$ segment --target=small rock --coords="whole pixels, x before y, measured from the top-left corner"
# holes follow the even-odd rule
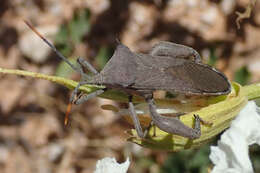
[[[215,23],[217,16],[218,18],[218,13],[216,8],[213,6],[211,7],[204,12],[203,12],[201,16],[201,20],[205,23],[209,25],[213,25]]]
[[[37,63],[42,63],[47,60],[49,54],[51,50],[34,32],[28,29],[28,31],[22,35],[21,39],[19,41],[19,47],[22,53],[34,62]],[[50,40],[57,32],[58,31],[58,27],[55,25],[48,25],[50,26],[46,26],[38,28],[37,29],[46,39]]]
[[[85,3],[86,7],[90,9],[92,13],[95,13],[93,14],[97,15],[108,9],[110,6],[110,1],[106,0],[89,0],[85,1]]]
[[[0,157],[0,162],[1,164],[5,163],[5,162],[7,159],[10,151],[8,150],[7,146],[1,145],[0,146],[0,154],[1,152]]]
[[[65,149],[64,146],[63,146],[59,144],[52,144],[48,146],[48,159],[53,162],[54,162],[59,159],[64,152]]]
[[[222,11],[223,11],[225,15],[228,15],[232,13],[235,7],[236,3],[236,1],[234,0],[222,0],[220,6]]]

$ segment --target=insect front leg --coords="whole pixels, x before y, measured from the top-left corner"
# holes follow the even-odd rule
[[[78,92],[79,87],[82,85],[87,84],[87,80],[91,78],[84,72],[83,68],[85,68],[95,75],[97,75],[99,72],[89,63],[85,60],[83,58],[79,57],[77,60],[77,62],[80,66],[79,65],[78,70],[81,76],[81,80],[75,89],[74,89],[70,98],[70,103],[72,103],[74,99]],[[78,99],[75,103],[75,104],[79,104],[87,100],[91,97],[91,98],[96,94],[90,94],[92,95],[85,96],[82,98]],[[105,91],[101,90],[96,91],[98,92],[94,92],[97,94],[96,96],[103,93]]]
[[[96,75],[99,73],[89,62],[80,57],[77,59],[77,62],[83,67],[84,67],[92,73]]]
[[[153,123],[159,128],[164,131],[169,133],[178,135],[192,139],[198,138],[201,136],[200,123],[200,119],[198,115],[194,115],[195,121],[195,125],[194,129],[189,127],[185,125],[179,120],[175,118],[167,117],[161,115],[157,113],[156,108],[156,106],[154,102],[152,94],[148,94],[150,95],[146,95],[145,98],[149,106],[149,108]]]
[[[132,100],[132,96],[129,96],[129,106],[130,114],[134,124],[136,130],[138,135],[140,138],[144,138],[145,136],[143,132],[142,128],[140,124],[140,122],[137,116]]]
[[[87,95],[83,95],[82,97],[78,98],[76,98],[78,91],[80,86],[89,83],[86,81],[80,81],[79,83],[73,91],[71,97],[70,96],[70,101],[68,105],[64,121],[65,126],[68,122],[69,112],[70,114],[72,104],[76,104],[76,105],[80,104],[84,102],[101,94],[107,90],[107,88],[102,89],[98,90],[95,91]]]
[[[106,89],[99,89],[101,90],[97,90],[87,95],[84,95],[75,101],[74,104],[79,105],[77,104],[81,104],[87,101],[92,98],[96,97],[101,94],[105,92]]]

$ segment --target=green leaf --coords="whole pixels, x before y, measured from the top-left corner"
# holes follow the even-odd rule
[[[210,51],[210,55],[208,64],[211,66],[215,66],[215,65],[217,61],[217,56],[215,54],[215,49],[211,48]]]
[[[90,30],[90,22],[89,20],[90,14],[88,10],[82,10],[84,11],[79,11],[79,12],[75,14],[73,19],[68,25],[68,26],[70,33],[71,40],[72,40],[74,44],[79,43],[82,41],[83,36],[89,32]]]
[[[244,67],[242,67],[238,70],[235,72],[234,81],[237,82],[242,85],[246,85],[248,82],[250,78],[250,73],[245,65]]]
[[[98,66],[102,69],[103,69],[103,68],[111,57],[112,56],[112,52],[109,48],[105,47],[101,47],[99,50],[97,57],[95,58]]]
[[[56,71],[55,75],[60,77],[69,78],[71,74],[75,73],[75,69],[74,71],[65,61],[61,61],[56,69]],[[76,60],[77,59],[69,58],[68,57],[69,63],[70,61],[73,65],[78,66],[78,64]]]
[[[55,40],[55,44],[57,45],[57,49],[65,56],[69,56],[71,53],[73,49],[73,47],[70,41],[69,36],[69,32],[65,24],[63,24],[60,29],[60,30],[57,34]]]
[[[70,56],[74,48],[74,45],[79,43],[82,42],[83,36],[87,34],[90,30],[90,20],[89,22],[90,15],[89,10],[85,9],[87,10],[81,10],[75,13],[73,19],[67,24],[63,24],[60,29],[56,37],[55,42],[57,45],[57,47],[61,52],[64,56]]]

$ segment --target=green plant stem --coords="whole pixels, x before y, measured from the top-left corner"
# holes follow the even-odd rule
[[[242,92],[241,90],[242,94],[244,94],[246,97],[247,95],[248,100],[254,100],[258,98],[260,98],[260,83],[255,83],[257,84],[253,84],[247,85],[241,88]]]

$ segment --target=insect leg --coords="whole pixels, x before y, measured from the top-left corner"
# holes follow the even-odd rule
[[[201,134],[200,127],[200,119],[198,115],[194,115],[195,119],[195,125],[194,129],[189,127],[185,125],[179,120],[175,118],[167,117],[161,115],[157,113],[156,108],[156,106],[154,102],[153,97],[152,95],[146,95],[145,97],[148,104],[152,119],[155,125],[162,130],[169,133],[178,135],[192,139],[199,138]]]
[[[156,130],[155,125],[153,121],[151,121],[149,125],[144,131],[144,135],[146,136],[148,132],[152,127],[153,129],[153,137],[157,136],[156,135]],[[185,115],[185,113],[179,112],[180,113],[176,113],[173,118],[177,118],[179,121],[180,117],[180,116]],[[201,123],[203,121],[205,121],[200,118]]]
[[[153,121],[151,121],[149,125],[144,131],[144,136],[146,136],[151,128],[153,128],[153,137],[157,136],[156,135],[156,132],[155,125]]]
[[[143,132],[142,128],[140,124],[140,122],[136,114],[136,113],[132,100],[132,96],[129,96],[129,106],[130,114],[134,124],[136,130],[139,137],[144,138],[145,136]]]
[[[71,109],[73,103],[76,104],[80,104],[89,99],[97,96],[103,93],[106,89],[106,88],[98,90],[94,92],[89,94],[89,95],[81,97],[82,98],[77,99],[74,101],[75,98],[78,92],[79,87],[82,85],[86,84],[88,82],[86,81],[80,81],[79,83],[73,91],[71,96],[70,99],[67,109],[64,121],[65,126],[68,122],[68,119]]]
[[[96,75],[97,73],[98,75],[98,71],[87,61],[80,57],[77,59],[77,62],[82,66],[86,68],[88,69],[86,70],[88,70],[92,73]]]
[[[77,99],[74,103],[77,105],[82,103],[86,101],[99,95],[105,92],[105,89],[99,89],[101,90],[97,90],[87,95],[83,95],[81,98]]]
[[[85,84],[86,81],[80,81],[76,87],[74,89],[71,95],[69,102],[72,103],[73,103],[74,100],[76,95],[77,95],[78,91],[80,86]]]
[[[82,85],[87,83],[86,81],[91,78],[91,77],[86,74],[83,70],[83,67],[87,68],[87,70],[88,70],[92,73],[96,75],[97,73],[98,75],[98,71],[89,63],[85,60],[83,58],[79,57],[77,60],[77,62],[80,66],[78,68],[78,72],[79,72],[81,76],[81,80],[74,90],[73,90],[72,94],[70,98],[70,103],[72,103],[74,99],[78,92],[79,87]]]
[[[150,55],[159,56],[166,56],[176,58],[188,58],[193,55],[195,63],[196,62],[201,62],[201,58],[198,52],[192,48],[187,46],[173,43],[165,41],[161,41],[154,46],[150,52]]]

